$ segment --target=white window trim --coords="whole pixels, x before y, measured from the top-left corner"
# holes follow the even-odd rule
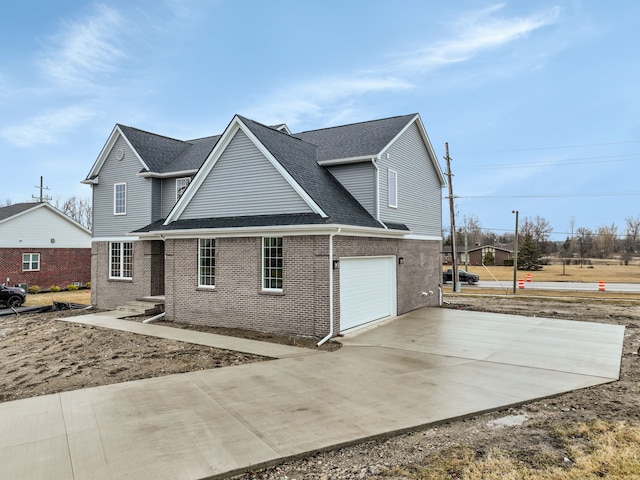
[[[22,254],[22,272],[40,271],[41,263],[41,258],[40,253],[32,252],[33,253],[27,252],[26,252]],[[29,267],[28,269],[24,269],[24,255],[29,255]],[[37,255],[37,260],[38,268],[36,269],[32,268],[34,262],[33,261],[33,255]]]
[[[108,273],[108,279],[125,280],[132,280],[134,276],[128,277],[124,276],[124,244],[131,244],[131,272],[133,276],[133,243],[134,242],[118,241],[113,241],[108,243],[109,254]],[[120,276],[112,276],[112,267],[113,253],[112,244],[116,243],[120,245]]]
[[[113,203],[113,214],[116,215],[126,215],[127,205],[127,183],[125,182],[120,182],[122,183],[118,183],[114,184]],[[122,212],[117,212],[117,187],[124,185],[124,211]]]
[[[179,189],[178,185],[180,180],[186,180],[187,182],[182,193],[183,195],[186,188],[190,185],[191,181],[191,177],[179,177],[181,178],[176,178],[176,202],[179,200],[182,195],[179,195]]]
[[[262,291],[266,292],[270,292],[281,293],[283,290],[283,288],[277,288],[265,287],[265,247],[264,243],[266,238],[279,238],[283,240],[283,237],[261,237],[261,257],[262,261],[261,272],[261,287]],[[281,252],[281,258],[284,263],[284,242],[282,241]],[[284,285],[284,264],[281,268],[282,274],[282,281]]]
[[[198,241],[197,269],[198,283],[198,288],[207,289],[215,289],[216,281],[216,272],[215,268],[216,268],[215,262],[216,256],[216,249],[215,238],[199,238]],[[201,264],[200,265],[201,257],[201,242],[204,240],[214,240],[214,246],[213,248],[214,252],[214,268],[213,281],[214,281],[213,285],[205,284],[201,284],[201,270],[200,272]]]
[[[392,169],[388,169],[387,187],[388,203],[389,208],[398,208],[398,175],[397,171]]]

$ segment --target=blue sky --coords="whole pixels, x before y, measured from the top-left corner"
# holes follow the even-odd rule
[[[446,141],[450,145],[458,227],[471,215],[485,230],[513,231],[515,209],[521,218],[541,216],[550,221],[556,239],[564,239],[571,226],[596,228],[614,223],[623,234],[626,217],[640,217],[640,53],[640,2],[588,0],[487,2],[483,1],[429,2],[422,0],[347,1],[133,0],[110,2],[26,0],[4,4],[0,24],[0,161],[4,167],[0,180],[0,200],[25,201],[36,195],[41,174],[52,197],[90,196],[90,187],[81,185],[116,122],[176,138],[189,139],[221,133],[236,112],[266,124],[285,122],[293,132],[416,112],[420,113],[442,167]],[[444,202],[444,225],[448,225],[448,202]]]

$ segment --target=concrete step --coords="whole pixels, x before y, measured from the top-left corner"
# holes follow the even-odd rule
[[[117,307],[117,311],[124,311],[131,312],[132,315],[149,315],[159,313],[164,310],[164,304],[160,303],[152,302],[144,300],[132,300],[123,305]]]

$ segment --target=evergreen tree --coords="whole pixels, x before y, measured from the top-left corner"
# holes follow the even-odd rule
[[[524,238],[522,245],[518,252],[518,269],[523,270],[537,270],[541,269],[540,256],[541,258],[540,249],[530,233],[527,233]]]

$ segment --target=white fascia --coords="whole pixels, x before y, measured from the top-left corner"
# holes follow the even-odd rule
[[[369,156],[354,157],[338,159],[323,160],[316,162],[321,166],[329,166],[342,165],[354,163],[362,163],[371,161],[372,158],[370,154]]]
[[[177,238],[192,238],[210,236],[219,238],[226,237],[247,237],[280,236],[321,235],[325,235],[339,230],[341,235],[350,236],[392,238],[405,238],[411,232],[376,228],[351,226],[347,225],[329,224],[325,225],[303,225],[281,226],[249,227],[210,229],[205,228],[201,229],[167,230],[137,233],[141,239],[162,238],[172,239]]]
[[[192,170],[175,171],[162,173],[154,172],[141,172],[136,175],[143,178],[164,178],[183,177],[195,175],[199,171],[196,169],[190,169]]]
[[[410,240],[419,240],[438,241],[443,241],[443,236],[433,235],[409,234],[405,236],[405,239]]]
[[[139,235],[137,234],[133,235],[121,236],[96,237],[92,237],[92,242],[130,242],[140,240]]]

